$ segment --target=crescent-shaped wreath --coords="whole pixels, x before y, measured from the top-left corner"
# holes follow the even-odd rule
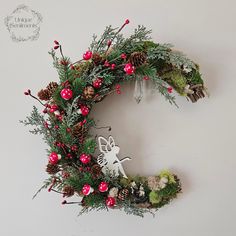
[[[44,140],[48,145],[48,162],[46,167],[49,177],[35,195],[44,188],[62,194],[64,198],[61,204],[77,204],[82,206],[81,213],[88,212],[93,209],[98,210],[113,208],[123,209],[126,213],[142,216],[146,212],[153,212],[176,198],[181,189],[180,181],[176,175],[166,170],[154,176],[147,177],[126,175],[122,166],[122,162],[129,159],[127,157],[120,160],[117,156],[119,149],[111,135],[108,139],[101,137],[95,137],[89,132],[92,127],[96,128],[95,122],[90,116],[90,112],[94,104],[102,101],[105,97],[114,92],[121,94],[120,84],[134,79],[136,88],[135,98],[139,102],[142,97],[142,87],[146,80],[152,81],[154,87],[172,104],[176,105],[172,90],[194,102],[205,96],[205,87],[199,71],[199,66],[178,51],[173,50],[171,45],[152,42],[150,35],[151,31],[140,25],[129,38],[124,38],[121,31],[130,21],[126,20],[120,28],[107,27],[101,37],[94,36],[91,44],[81,60],[72,63],[69,58],[64,56],[61,45],[58,41],[54,41],[54,47],[49,53],[53,59],[53,65],[58,70],[59,82],[50,82],[46,88],[39,91],[37,98],[28,89],[25,94],[39,101],[44,107],[42,114],[35,106],[30,116],[21,123],[36,126],[30,133],[36,134],[42,134]],[[76,201],[70,201],[66,199],[74,195],[78,197]],[[56,51],[60,51],[60,57],[56,56]],[[97,146],[101,153],[97,154]]]

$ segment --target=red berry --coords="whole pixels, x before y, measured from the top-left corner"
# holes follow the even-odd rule
[[[130,23],[129,19],[126,19],[125,22],[125,24],[129,24]]]
[[[87,122],[85,118],[83,121],[82,121],[78,123],[82,126]]]
[[[60,158],[60,157],[56,152],[52,152],[49,157],[49,162],[52,164],[57,164]]]
[[[93,87],[96,88],[100,88],[102,85],[102,78],[97,78],[97,79],[93,81]]]
[[[117,95],[118,94],[121,94],[121,90],[116,90]]]
[[[54,47],[55,50],[59,48],[59,46],[57,45],[55,46]]]
[[[120,84],[117,84],[116,86],[116,90],[119,90],[121,88]]]
[[[126,74],[130,75],[134,73],[135,69],[135,68],[131,63],[127,63],[124,68],[124,70],[126,73]]]
[[[58,106],[54,104],[54,106],[53,104],[50,108],[50,112],[52,113],[58,110]]]
[[[59,115],[58,117],[57,115],[57,119],[60,121],[64,120],[63,119],[63,116]]]
[[[91,59],[92,55],[92,51],[88,51],[90,50],[86,51],[83,55],[83,59],[85,60],[87,60]]]
[[[73,154],[69,153],[67,154],[67,158],[72,159],[72,155]]]
[[[88,184],[85,184],[82,189],[82,193],[86,196],[93,192],[93,188]]]
[[[65,89],[62,89],[60,94],[61,96],[64,100],[68,100],[72,98],[73,94],[72,90],[68,88],[63,88]]]
[[[104,63],[104,66],[109,67],[110,67],[110,63],[106,60]]]
[[[112,64],[111,67],[112,70],[114,70],[116,66],[116,64]]]
[[[84,153],[80,155],[80,161],[84,164],[88,164],[91,160],[91,156]]]
[[[29,88],[28,90],[24,92],[24,95],[30,95],[31,94],[31,90]]]
[[[100,183],[98,188],[100,192],[106,192],[108,189],[108,183],[106,182],[102,182]]]
[[[56,124],[54,128],[57,129],[60,127],[57,125]]]
[[[110,47],[112,43],[111,39],[110,41],[109,39],[107,42],[108,47]]]
[[[143,79],[143,80],[147,80],[145,81],[149,80],[149,77],[148,76],[144,76]]]
[[[63,205],[67,204],[67,202],[68,201],[64,200],[60,203]]]
[[[81,108],[81,113],[83,116],[87,116],[89,113],[89,108],[85,106],[81,106],[80,110]]]
[[[72,147],[71,145],[71,150],[73,151],[77,151],[78,149],[77,145],[73,145]]]
[[[124,53],[122,53],[120,57],[123,59],[126,59],[127,57],[128,56]]]
[[[173,88],[172,87],[168,87],[167,89],[168,93],[172,93],[173,92]]]
[[[54,43],[57,45],[59,45],[59,42],[56,40],[54,40]]]
[[[114,197],[108,197],[106,200],[106,205],[109,207],[113,207],[115,205],[116,201]]]

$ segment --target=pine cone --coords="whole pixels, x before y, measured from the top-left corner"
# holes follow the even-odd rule
[[[130,193],[129,189],[125,188],[126,189],[121,189],[118,194],[118,199],[122,200],[123,201],[128,197]]]
[[[97,164],[96,164],[92,166],[91,169],[92,176],[95,178],[98,178],[101,174],[102,173],[101,170],[102,168]]]
[[[86,86],[83,92],[83,97],[86,99],[92,99],[94,97],[95,91],[93,87],[94,86]]]
[[[188,88],[190,89],[195,92],[193,94],[189,94],[187,95],[193,103],[197,102],[200,98],[204,98],[205,96],[204,91],[203,93],[204,87],[202,84],[195,84],[197,85],[192,85]]]
[[[92,57],[92,59],[95,65],[97,66],[104,63],[105,60],[99,55],[101,54],[95,53],[94,53]]]
[[[50,96],[51,97],[55,91],[57,89],[58,85],[56,82],[51,82],[47,85],[46,89],[48,90],[48,93]]]
[[[74,190],[71,186],[65,186],[63,189],[63,197],[69,197],[73,196],[75,191]]]
[[[86,126],[84,125],[80,125],[82,124],[78,123],[73,127],[72,134],[72,135],[79,139],[79,142],[82,143],[83,143],[84,140],[88,132],[88,130]]]
[[[129,60],[130,62],[133,66],[138,67],[144,64],[145,63],[147,58],[145,53],[141,52],[133,52],[130,56]]]
[[[51,97],[47,89],[42,89],[38,92],[38,96],[40,100],[42,100],[46,101],[50,100],[50,96]]]
[[[55,165],[48,163],[46,167],[46,172],[51,175],[54,175],[60,171],[60,167],[59,169],[58,165]]]

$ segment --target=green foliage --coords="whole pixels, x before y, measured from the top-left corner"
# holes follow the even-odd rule
[[[84,202],[85,206],[94,207],[102,205],[100,204],[105,205],[104,202],[105,204],[105,199],[103,195],[99,194],[91,194],[85,197],[84,198]]]
[[[187,82],[192,85],[201,84],[203,84],[203,80],[202,80],[200,72],[198,70],[194,70],[186,76]]]
[[[84,143],[83,148],[83,153],[89,154],[93,154],[95,152],[96,144],[97,146],[96,141],[94,138],[87,138]]]
[[[68,132],[68,126],[66,124],[62,123],[59,128],[59,133],[61,142],[65,144],[71,144],[69,145],[73,144],[73,137],[71,133],[72,132]]]

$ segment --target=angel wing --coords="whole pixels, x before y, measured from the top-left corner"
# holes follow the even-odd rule
[[[113,137],[111,135],[110,137],[109,135],[108,142],[111,148],[115,147],[115,142]]]
[[[108,146],[109,144],[108,139],[107,141],[104,137],[100,136],[99,135],[98,140],[99,148],[100,152],[105,153],[103,154],[108,153]]]
[[[97,157],[97,163],[102,167],[106,166],[108,162],[107,159],[106,159],[104,154],[103,153],[101,154]]]

